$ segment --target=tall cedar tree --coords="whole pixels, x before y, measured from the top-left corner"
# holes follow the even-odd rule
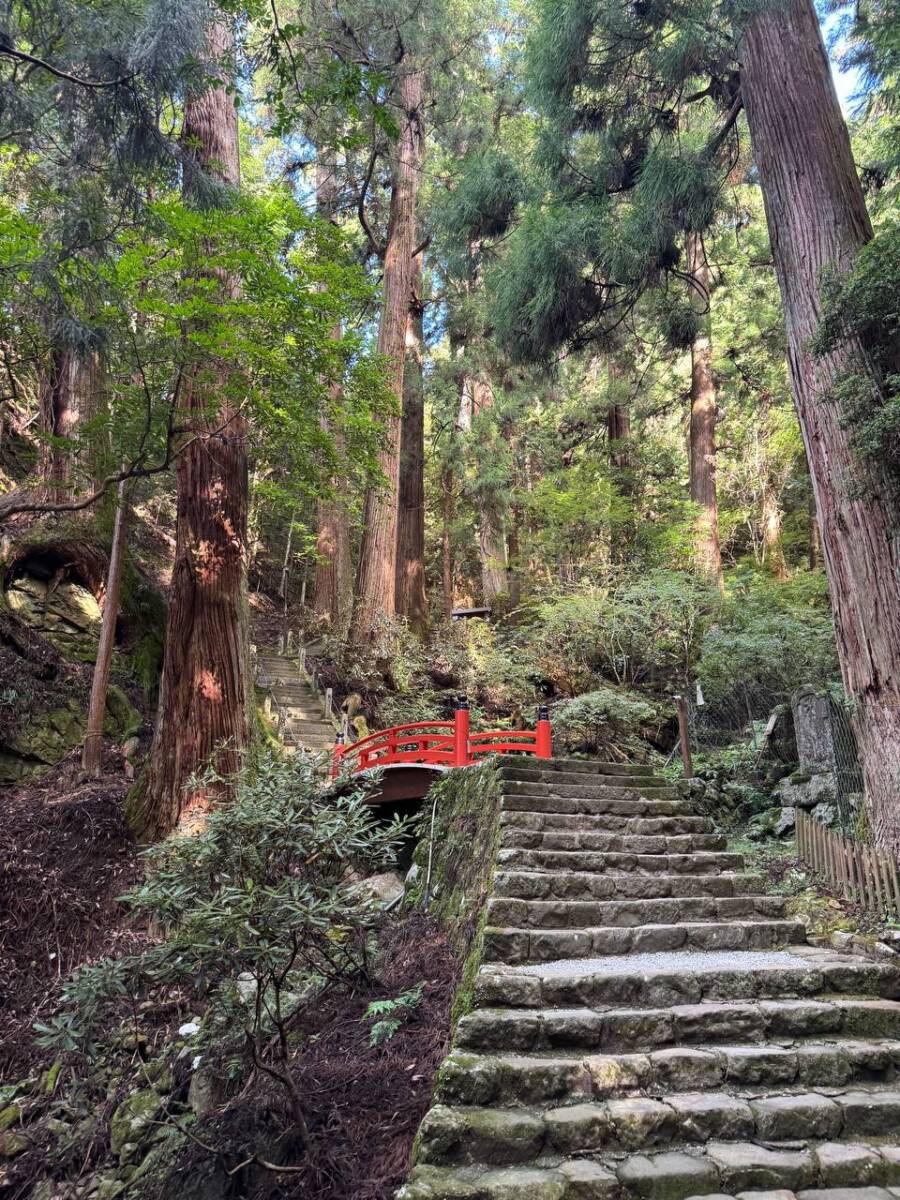
[[[316,545],[317,559],[314,584],[314,611],[328,620],[331,631],[342,637],[349,623],[352,600],[352,568],[350,538],[350,523],[342,479],[331,480],[332,492],[317,502],[317,534]],[[333,156],[321,153],[316,162],[316,200],[318,213],[325,219],[333,219],[336,207],[337,177]],[[331,432],[338,449],[342,449],[340,431],[334,428]],[[331,334],[338,341],[342,335],[342,324],[336,323]],[[340,384],[334,384],[333,399],[340,395]],[[323,413],[323,427],[328,431],[329,421]]]
[[[135,824],[144,837],[162,837],[178,825],[196,825],[210,805],[226,797],[228,783],[194,784],[191,779],[211,763],[223,777],[234,773],[249,735],[245,566],[247,534],[248,480],[245,419],[232,402],[229,372],[207,365],[189,372],[181,382],[183,422],[189,443],[178,458],[176,543],[158,714],[146,781],[135,807]],[[182,139],[188,161],[183,182],[187,200],[196,202],[213,181],[229,190],[239,188],[240,174],[237,114],[226,74],[235,43],[230,26],[220,18],[209,27],[208,56],[216,82],[186,99]],[[214,280],[222,298],[237,298],[236,280],[221,274]]]
[[[697,565],[721,590],[723,586],[722,564],[719,533],[716,475],[716,440],[717,398],[712,366],[709,269],[702,237],[694,232],[687,234],[687,267],[695,283],[694,303],[698,317],[698,326],[691,344],[691,376],[689,446],[691,499],[698,507],[694,536],[694,551]]]
[[[749,25],[741,46],[741,87],[763,191],[776,269],[785,309],[789,372],[807,453],[832,600],[844,685],[855,703],[854,722],[862,760],[872,825],[878,842],[900,851],[900,591],[900,549],[896,537],[900,514],[897,496],[856,457],[839,407],[829,395],[839,375],[851,368],[866,374],[870,369],[865,347],[849,336],[824,355],[815,358],[808,345],[820,322],[822,276],[827,269],[845,272],[873,233],[812,0],[793,0],[788,4],[758,15]]]
[[[416,232],[416,205],[424,147],[424,71],[406,59],[397,66],[397,88],[399,137],[394,150],[388,235],[384,258],[383,297],[377,349],[385,360],[387,381],[396,403],[395,413],[386,420],[380,464],[385,484],[371,487],[366,491],[351,638],[357,645],[369,641],[380,618],[395,614],[401,421],[407,326]]]
[[[398,500],[398,525],[396,599],[396,612],[407,619],[413,631],[420,635],[425,633],[427,625],[424,558],[425,553],[424,420],[424,359],[423,252],[415,257],[410,294],[403,386],[403,401]]]

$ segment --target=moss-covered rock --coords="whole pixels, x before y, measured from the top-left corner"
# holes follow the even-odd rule
[[[414,855],[415,881],[409,900],[423,905],[445,930],[455,951],[464,964],[452,1016],[453,1023],[471,1007],[476,973],[481,960],[486,907],[499,842],[501,782],[495,762],[488,760],[480,765],[449,771],[430,790],[423,804],[422,836]]]
[[[135,1160],[138,1156],[138,1150],[141,1144],[149,1140],[148,1136],[156,1128],[154,1122],[163,1102],[155,1090],[147,1088],[136,1091],[127,1096],[115,1110],[110,1122],[110,1147],[113,1155],[120,1161]]]

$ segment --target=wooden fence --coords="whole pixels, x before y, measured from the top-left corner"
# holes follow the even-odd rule
[[[900,879],[896,862],[890,854],[857,844],[840,832],[831,830],[799,808],[796,812],[797,855],[809,866],[843,891],[844,898],[880,915],[900,917]]]

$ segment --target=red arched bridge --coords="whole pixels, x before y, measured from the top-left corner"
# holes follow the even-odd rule
[[[381,803],[422,798],[440,773],[452,768],[468,766],[492,754],[520,754],[549,759],[552,752],[552,737],[548,708],[540,706],[534,730],[471,731],[468,701],[460,696],[452,721],[418,722],[378,731],[354,743],[345,744],[341,734],[334,748],[332,764],[332,778],[344,773],[354,774],[377,768],[383,769],[384,773],[375,802]]]

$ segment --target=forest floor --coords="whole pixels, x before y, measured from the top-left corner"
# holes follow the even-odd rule
[[[116,900],[141,874],[140,852],[121,816],[127,787],[120,756],[112,751],[98,780],[84,782],[77,753],[39,780],[0,792],[0,1085],[28,1081],[19,1091],[44,1114],[28,1124],[33,1146],[0,1171],[0,1193],[15,1200],[29,1196],[37,1181],[49,1176],[72,1183],[71,1164],[57,1158],[49,1130],[65,1102],[65,1087],[49,1098],[41,1095],[41,1078],[53,1065],[52,1056],[35,1043],[33,1025],[54,1013],[62,981],[79,964],[137,949],[147,936]],[[371,982],[329,997],[316,1012],[290,1067],[305,1098],[312,1143],[302,1172],[279,1176],[275,1194],[285,1197],[317,1196],[317,1200],[389,1200],[408,1172],[414,1136],[429,1101],[436,1070],[447,1051],[451,1008],[460,967],[443,933],[427,917],[385,917],[377,969]],[[196,1129],[226,1150],[250,1129],[284,1124],[277,1114],[279,1097],[262,1083],[201,1121]],[[372,1021],[364,1016],[371,1002],[390,1000],[422,985],[422,999],[390,1040],[371,1045]],[[108,1131],[100,1131],[82,1168],[92,1173],[104,1169]],[[202,1152],[189,1144],[183,1165],[188,1171]],[[111,1102],[99,1121],[107,1123],[115,1105]]]
[[[75,752],[45,776],[0,791],[0,1080],[15,1079],[47,1064],[46,1054],[35,1045],[31,1031],[33,1023],[44,1019],[56,1005],[58,984],[80,963],[135,947],[142,935],[127,926],[117,898],[139,875],[138,850],[123,819],[123,801],[128,785],[118,753],[106,754],[100,779],[83,781],[79,752]]]

